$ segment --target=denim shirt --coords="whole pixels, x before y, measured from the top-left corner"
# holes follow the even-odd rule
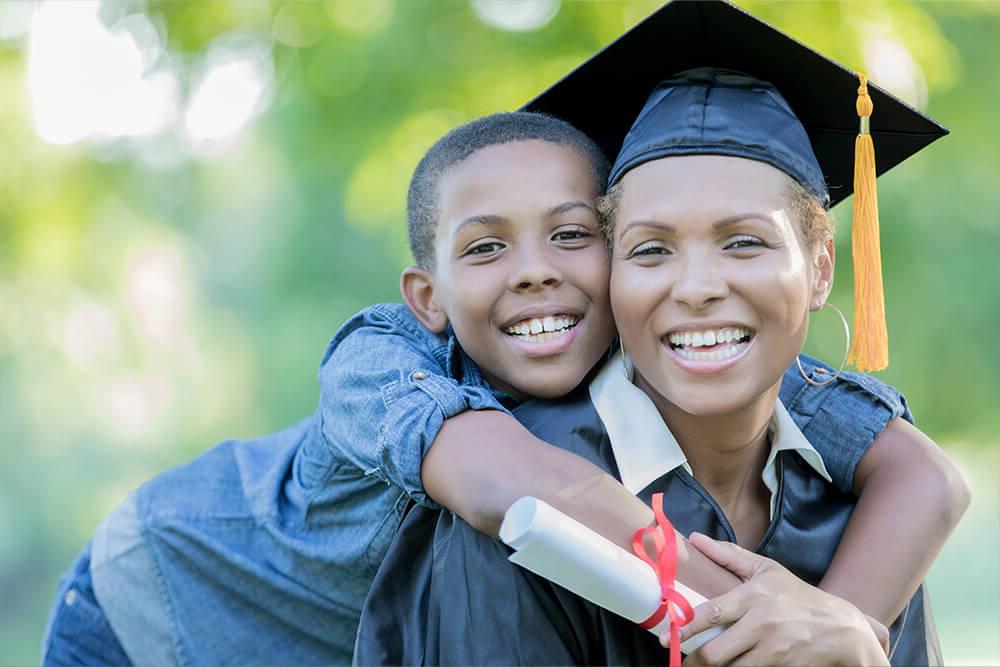
[[[420,463],[445,419],[468,409],[510,410],[513,399],[493,391],[449,331],[437,336],[424,328],[403,305],[383,304],[370,307],[349,320],[332,339],[322,360],[319,376],[321,395],[317,412],[292,428],[253,440],[222,442],[186,465],[160,475],[138,489],[100,525],[93,540],[91,568],[96,596],[127,653],[135,664],[349,664],[362,603],[409,501],[436,508],[420,485]],[[857,462],[891,418],[911,418],[902,395],[869,376],[848,373],[824,388],[807,384],[794,366],[784,376],[780,397],[797,425],[822,456],[837,488],[850,491]],[[828,377],[831,370],[803,356],[803,366],[816,380]]]

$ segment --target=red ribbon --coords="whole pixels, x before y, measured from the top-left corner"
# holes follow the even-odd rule
[[[677,560],[676,538],[673,527],[662,510],[663,493],[657,493],[652,496],[652,507],[657,524],[636,530],[633,535],[632,546],[636,555],[653,568],[661,587],[661,598],[659,608],[639,626],[650,631],[663,620],[664,616],[669,616],[670,643],[669,648],[669,667],[680,667],[681,661],[679,629],[691,621],[694,615],[693,609],[687,599],[674,588]],[[648,534],[652,534],[656,557],[655,563],[647,554],[643,543],[644,537]]]

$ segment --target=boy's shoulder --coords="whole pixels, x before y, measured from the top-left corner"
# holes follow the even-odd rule
[[[435,334],[425,327],[421,323],[406,305],[399,303],[376,303],[359,312],[355,317],[360,317],[365,321],[393,326],[400,328],[412,335],[430,336],[447,340],[447,335],[441,334]]]
[[[367,336],[401,336],[412,341],[417,345],[432,348],[447,347],[454,341],[450,328],[440,334],[432,332],[421,323],[405,305],[396,303],[378,303],[367,307],[349,318],[336,332],[328,345],[320,365],[325,364],[333,353],[351,336],[357,338]]]
[[[820,410],[827,413],[838,413],[849,419],[860,410],[868,409],[888,413],[890,419],[900,417],[912,422],[913,418],[904,395],[894,387],[868,374],[848,371],[843,371],[831,382],[835,370],[822,362],[803,354],[799,356],[803,371],[816,383],[826,383],[819,386],[807,382],[794,363],[785,373],[781,388],[781,401],[795,414],[815,415]]]

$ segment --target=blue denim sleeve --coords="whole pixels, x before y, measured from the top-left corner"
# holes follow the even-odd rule
[[[421,325],[405,306],[398,304],[377,304],[359,313],[346,322],[330,342],[322,361],[319,373],[321,392],[319,409],[323,436],[334,452],[364,472],[403,489],[414,501],[437,510],[441,507],[426,496],[420,477],[421,462],[445,420],[468,409],[482,410],[491,409],[507,412],[485,383],[460,381],[449,373],[449,357],[453,350],[448,336],[434,334]]]
[[[842,372],[837,380],[821,387],[809,384],[794,365],[785,372],[779,396],[796,424],[822,457],[836,487],[847,494],[852,491],[856,466],[873,442],[890,420],[901,417],[912,423],[913,418],[903,393],[865,373]],[[834,370],[819,361],[800,354],[803,369],[814,381],[823,382],[830,378]]]

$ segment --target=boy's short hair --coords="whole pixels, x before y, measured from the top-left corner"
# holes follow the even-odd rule
[[[432,271],[434,264],[440,178],[445,172],[484,148],[518,141],[539,140],[576,149],[589,163],[598,195],[603,193],[606,187],[610,164],[598,146],[586,135],[568,123],[551,116],[529,112],[507,112],[482,117],[455,128],[436,142],[427,152],[416,167],[409,186],[407,208],[409,245],[415,261],[421,268]]]

